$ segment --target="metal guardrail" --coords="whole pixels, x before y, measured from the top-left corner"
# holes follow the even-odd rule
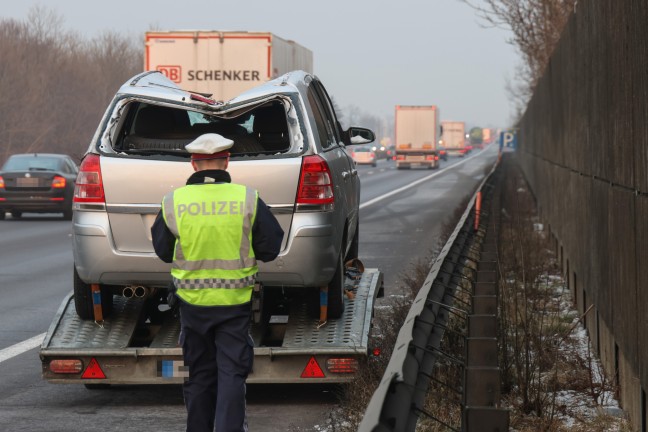
[[[492,198],[495,187],[497,165],[495,165],[488,176],[484,179],[470,200],[459,222],[433,264],[431,270],[414,300],[397,338],[393,352],[380,384],[372,396],[359,427],[358,432],[379,432],[414,431],[420,415],[425,413],[423,407],[433,371],[439,357],[445,356],[440,347],[450,314],[467,313],[464,309],[453,307],[456,292],[467,277],[464,273],[485,236],[488,212],[484,210]],[[470,280],[471,285],[477,280]],[[457,430],[447,425],[452,430]]]

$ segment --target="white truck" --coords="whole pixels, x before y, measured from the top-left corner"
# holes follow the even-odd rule
[[[267,32],[219,31],[148,31],[145,36],[145,50],[144,67],[145,71],[160,71],[183,89],[205,94],[216,100],[226,101],[249,89],[293,70],[302,70],[313,73],[313,55],[311,51],[295,42]]]
[[[396,163],[397,169],[408,168],[416,166],[432,169],[439,167],[439,157],[437,153],[437,144],[439,128],[439,113],[436,106],[407,106],[397,105],[395,112]]]
[[[466,153],[465,142],[466,140],[465,123],[458,121],[441,121],[442,129],[442,135],[441,140],[442,144],[446,149],[448,155],[463,157]]]

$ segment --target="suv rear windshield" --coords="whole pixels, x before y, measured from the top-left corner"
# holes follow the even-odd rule
[[[227,118],[183,109],[137,102],[128,105],[126,117],[114,146],[114,150],[131,154],[172,154],[187,155],[184,146],[199,136],[206,133],[216,133],[233,140],[234,144],[230,152],[235,156],[285,153],[290,149],[290,139],[284,106],[278,102],[271,102],[255,108],[235,117]]]

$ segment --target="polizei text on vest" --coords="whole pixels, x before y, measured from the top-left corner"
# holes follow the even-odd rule
[[[244,207],[245,203],[242,201],[218,201],[204,202],[195,202],[187,204],[179,204],[177,208],[179,218],[185,213],[192,216],[202,215],[204,216],[215,215],[235,215],[244,214]]]

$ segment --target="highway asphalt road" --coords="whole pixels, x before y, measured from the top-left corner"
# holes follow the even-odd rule
[[[184,431],[185,412],[180,386],[118,386],[103,390],[89,390],[80,385],[55,385],[42,381],[38,346],[62,300],[72,290],[71,224],[56,215],[25,214],[23,218],[0,221],[0,407],[0,430],[8,432],[21,431],[63,432],[76,431]],[[452,158],[437,170],[395,170],[395,162],[380,160],[377,167],[358,166],[362,185],[360,220],[360,258],[367,268],[379,268],[384,274],[386,297],[379,301],[387,305],[391,295],[398,294],[400,277],[414,261],[426,257],[439,246],[439,235],[455,210],[476,188],[496,159],[496,150],[494,144],[463,159]],[[337,405],[336,386],[306,385],[257,385],[248,387],[248,418],[251,431],[272,432],[326,430],[326,419]]]

